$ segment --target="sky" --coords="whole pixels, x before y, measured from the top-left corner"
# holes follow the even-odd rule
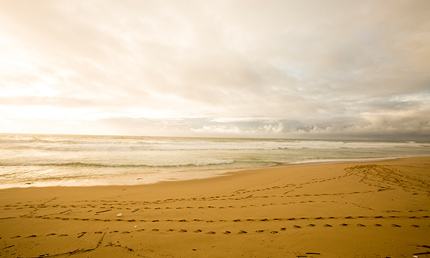
[[[26,133],[222,137],[256,137],[318,139],[418,140],[430,142],[430,0],[326,0],[280,1],[228,0],[212,1],[90,0],[86,1],[56,0],[24,1],[0,0],[0,133]]]

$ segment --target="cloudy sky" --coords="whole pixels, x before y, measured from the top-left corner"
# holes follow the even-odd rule
[[[0,133],[116,134],[125,135],[318,138],[430,140],[430,0],[374,0],[352,1],[335,0],[275,1],[232,1],[143,1],[139,0],[117,1],[92,1],[53,0],[29,1],[0,0]]]

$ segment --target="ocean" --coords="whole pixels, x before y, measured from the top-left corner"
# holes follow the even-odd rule
[[[126,185],[147,184],[165,181],[194,179],[218,176],[228,171],[275,166],[284,166],[317,162],[330,162],[383,159],[418,156],[430,156],[430,142],[398,142],[318,140],[259,139],[207,138],[157,137],[105,136],[53,135],[0,134],[0,188],[24,187],[116,185]]]

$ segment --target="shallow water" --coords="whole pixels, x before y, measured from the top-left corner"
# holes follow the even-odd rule
[[[144,184],[170,180],[181,180],[211,177],[231,170],[311,162],[334,161],[405,157],[430,155],[430,143],[418,142],[337,141],[315,140],[259,139],[184,138],[176,137],[151,137],[105,136],[49,135],[0,134],[0,188],[38,186],[120,185],[129,184]]]

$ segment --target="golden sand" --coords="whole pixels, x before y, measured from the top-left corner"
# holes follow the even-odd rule
[[[0,257],[415,257],[430,257],[430,157],[423,157],[372,162],[301,166],[237,172],[216,178],[176,182],[165,182],[152,185],[67,188],[68,187],[10,189],[0,190]]]

